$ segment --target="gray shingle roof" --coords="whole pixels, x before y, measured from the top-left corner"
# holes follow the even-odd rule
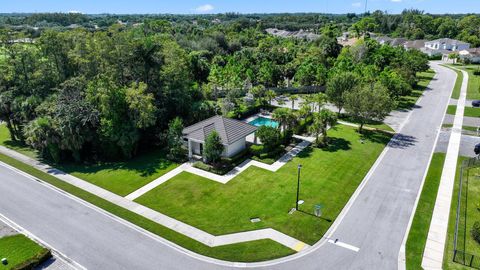
[[[195,124],[188,127],[184,128],[183,132],[183,136],[186,138],[192,139],[197,141],[204,142],[208,135],[214,130],[218,133],[224,145],[229,145],[241,139],[242,139],[256,131],[257,127],[247,123],[240,121],[228,118],[221,116],[214,116]]]
[[[452,45],[457,45],[464,44],[462,45],[468,44],[469,46],[469,43],[453,39],[447,38],[440,38],[442,39],[438,39],[426,42],[426,43],[430,44],[432,43],[436,43]]]

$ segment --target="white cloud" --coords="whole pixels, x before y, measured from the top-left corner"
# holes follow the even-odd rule
[[[71,10],[69,11],[68,12],[68,13],[75,14],[80,14],[83,12],[75,10]]]
[[[201,13],[206,13],[212,11],[214,8],[214,6],[210,4],[206,4],[199,6],[195,8],[195,11]]]
[[[355,2],[351,4],[353,5],[351,6],[356,7],[360,7],[362,5],[361,2]]]
[[[403,1],[401,0],[391,0],[391,2],[395,2],[398,3]]]

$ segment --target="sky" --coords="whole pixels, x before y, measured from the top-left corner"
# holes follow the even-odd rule
[[[437,14],[450,13],[480,13],[480,0],[133,0],[16,0],[0,0],[0,13],[21,12],[78,12],[92,14],[106,13],[127,14],[151,14],[155,13],[190,14],[223,13],[227,12],[246,13],[314,12],[323,13],[363,13],[365,9],[365,1],[368,1],[367,11],[382,10],[392,14],[399,13],[406,8],[414,8]]]

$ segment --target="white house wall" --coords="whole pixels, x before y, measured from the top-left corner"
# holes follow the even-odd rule
[[[243,138],[230,145],[225,148],[224,155],[227,157],[231,157],[235,155],[245,149],[246,143],[246,142],[245,138]]]

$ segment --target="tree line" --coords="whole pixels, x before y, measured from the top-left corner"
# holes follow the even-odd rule
[[[267,34],[258,26],[238,23],[213,25],[200,30],[194,27],[182,28],[166,20],[148,20],[136,27],[117,24],[100,31],[81,29],[62,31],[46,28],[32,44],[12,42],[21,35],[10,29],[3,29],[0,33],[0,117],[10,132],[12,140],[23,142],[35,148],[45,157],[54,161],[69,160],[78,161],[129,158],[146,149],[168,145],[168,125],[176,117],[180,117],[185,125],[222,113],[231,117],[238,117],[267,106],[275,95],[271,88],[287,86],[299,87],[327,85],[327,93],[331,101],[341,108],[345,102],[348,84],[355,80],[376,90],[381,85],[392,99],[408,94],[417,81],[416,72],[427,69],[427,58],[419,52],[384,46],[368,38],[351,47],[342,48],[336,41],[335,27],[327,26],[321,29],[321,37],[314,41],[278,38]]]

